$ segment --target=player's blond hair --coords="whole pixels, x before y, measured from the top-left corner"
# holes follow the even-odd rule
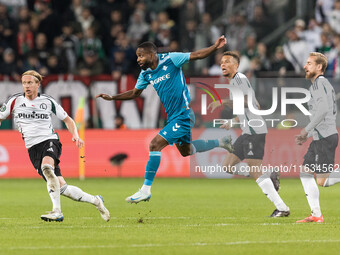
[[[316,57],[315,60],[316,64],[321,64],[322,66],[322,72],[324,73],[326,70],[328,63],[327,57],[323,54],[318,52],[312,52],[308,55],[311,56]]]
[[[26,75],[30,75],[34,77],[39,81],[37,82],[41,82],[43,78],[43,76],[37,72],[33,70],[29,70],[25,72],[24,72],[21,77],[25,76]]]

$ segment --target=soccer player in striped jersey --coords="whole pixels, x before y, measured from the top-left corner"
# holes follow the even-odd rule
[[[247,78],[244,74],[237,72],[240,60],[238,53],[234,51],[228,51],[223,54],[220,64],[222,70],[223,76],[229,80],[231,86],[239,89],[244,93],[245,110],[244,114],[238,114],[237,117],[222,125],[221,128],[230,129],[232,123],[241,123],[242,135],[237,139],[233,145],[234,151],[226,156],[223,165],[229,173],[253,177],[266,196],[276,207],[276,208],[270,217],[289,217],[290,211],[279,195],[274,186],[273,181],[270,177],[271,173],[263,173],[261,166],[264,154],[265,140],[267,129],[265,122],[262,117],[251,112],[248,108],[248,100],[249,92],[252,91],[252,101],[254,109],[259,109],[260,107],[255,97],[255,94]],[[233,108],[233,96],[230,92],[230,99],[223,99],[222,104],[230,108]],[[263,125],[256,125],[256,127],[248,125],[250,120],[262,120]],[[213,112],[220,104],[216,105],[213,101],[208,107]],[[239,167],[242,160],[246,163],[243,167]]]
[[[65,123],[68,130],[72,135],[72,140],[76,145],[79,148],[84,146],[84,142],[79,138],[76,126],[73,120],[53,98],[47,95],[37,93],[43,77],[36,71],[30,70],[22,74],[21,82],[22,82],[24,93],[16,94],[9,98],[5,104],[0,109],[0,122],[12,114],[17,127],[21,134],[29,154],[30,159],[34,167],[47,183],[47,189],[53,205],[52,211],[46,214],[41,215],[41,219],[47,221],[63,221],[64,218],[61,210],[60,199],[60,194],[76,201],[91,203],[99,210],[102,218],[107,222],[110,218],[110,213],[105,207],[101,196],[94,196],[86,193],[76,186],[68,185],[62,176],[59,165],[62,148],[58,135],[54,130],[52,126],[52,113]]]
[[[335,93],[333,87],[330,83],[324,76],[328,61],[324,55],[316,52],[311,52],[304,67],[306,79],[311,80],[312,84],[309,89],[311,96],[308,106],[310,113],[310,122],[295,138],[296,144],[301,145],[307,141],[308,137],[314,137],[304,158],[300,174],[300,178],[305,192],[308,203],[311,209],[311,215],[297,222],[301,223],[310,222],[316,222],[321,223],[325,221],[321,212],[319,201],[319,191],[317,184],[324,187],[328,187],[340,182],[340,174],[339,169],[334,169],[335,151],[338,144],[338,134],[336,126],[336,121],[337,109]],[[316,182],[313,174],[316,173]]]
[[[209,47],[189,53],[182,53],[176,52],[157,54],[157,48],[152,42],[146,42],[139,45],[136,52],[138,64],[142,69],[138,78],[137,83],[134,89],[120,94],[111,96],[104,94],[97,95],[97,98],[101,97],[106,100],[130,100],[138,97],[147,86],[151,84],[157,92],[164,107],[168,117],[166,126],[154,137],[149,146],[149,160],[146,166],[144,184],[138,192],[126,198],[126,202],[135,203],[149,200],[151,196],[151,186],[161,161],[161,150],[167,146],[175,144],[182,156],[188,156],[194,153],[210,150],[216,147],[222,147],[231,151],[231,140],[226,138],[205,141],[201,140],[191,141],[191,129],[194,123],[194,116],[192,111],[189,106],[190,100],[190,96],[182,70],[182,66],[189,61],[206,58],[218,49],[223,47],[226,43],[226,38],[222,36],[216,40],[215,44]]]

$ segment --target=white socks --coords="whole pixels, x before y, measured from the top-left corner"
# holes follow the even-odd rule
[[[340,169],[335,169],[334,171],[333,169],[333,173],[332,171],[329,176],[325,182],[323,186],[326,187],[328,187],[340,182]]]
[[[256,181],[257,183],[262,190],[263,192],[268,198],[271,202],[273,202],[276,207],[279,211],[289,211],[289,209],[285,203],[283,201],[276,190],[275,189],[273,184],[268,174],[262,174]]]
[[[149,195],[150,193],[151,195],[151,186],[143,184],[142,188],[141,189],[142,192]]]
[[[61,189],[60,192],[60,194],[69,198],[73,200],[81,202],[85,202],[90,203],[96,206],[98,205],[98,202],[96,197],[87,193],[86,193],[79,188],[75,186],[65,184]]]
[[[61,214],[60,195],[60,186],[59,181],[57,177],[54,172],[54,170],[52,166],[48,164],[44,164],[43,166],[42,164],[42,172],[47,182],[47,189],[51,199],[53,205],[53,209],[51,209],[55,212],[60,212]]]
[[[300,179],[302,183],[307,199],[308,202],[311,209],[311,215],[317,217],[321,217],[321,211],[319,201],[319,190],[315,180],[313,174],[306,173],[301,171],[300,175]]]

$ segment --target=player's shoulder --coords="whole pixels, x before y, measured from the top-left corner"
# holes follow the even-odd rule
[[[17,99],[18,98],[22,98],[20,97],[24,98],[24,94],[22,93],[16,93],[16,94],[9,96],[5,102],[5,104],[9,103],[9,102]]]
[[[169,58],[171,55],[169,52],[167,53],[158,53],[159,58],[160,60],[164,60],[165,58]]]
[[[159,65],[162,65],[163,64],[172,58],[172,57],[171,53],[160,53],[159,56]]]
[[[47,94],[39,94],[39,98],[43,100],[50,100],[56,102],[56,100],[51,96]]]
[[[237,72],[234,77],[240,79],[248,79],[246,75],[240,72]]]
[[[315,80],[312,84],[310,88],[313,91],[317,91],[321,89],[322,90],[326,90],[328,87],[332,87],[331,83],[329,81],[326,77],[322,76],[320,76],[315,79]]]
[[[250,86],[247,76],[245,74],[238,72],[234,75],[233,80],[234,82],[239,85],[246,84],[244,85]]]

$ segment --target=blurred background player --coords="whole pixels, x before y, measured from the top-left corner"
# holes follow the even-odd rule
[[[128,129],[128,128],[124,122],[124,118],[123,116],[118,114],[119,115],[116,115],[114,120],[115,128],[118,129]]]
[[[85,193],[79,188],[71,185],[67,185],[61,174],[59,165],[62,148],[60,141],[52,126],[52,113],[56,115],[60,120],[63,120],[68,130],[72,135],[72,141],[75,142],[77,147],[80,148],[84,146],[84,142],[79,138],[76,126],[72,118],[70,118],[61,106],[51,97],[47,95],[38,93],[39,88],[43,77],[37,71],[29,70],[22,74],[21,82],[25,93],[18,93],[9,98],[5,104],[0,109],[0,122],[12,114],[28,150],[30,159],[34,167],[47,183],[47,189],[52,201],[53,207],[52,211],[45,215],[41,215],[41,219],[47,221],[63,221],[64,218],[61,210],[60,199],[60,194],[77,201],[90,203],[96,206],[105,222],[110,220],[110,213],[105,207],[101,196],[95,196]]]
[[[227,168],[229,173],[253,177],[266,196],[273,202],[276,208],[270,217],[289,217],[290,211],[277,192],[279,183],[278,180],[274,180],[277,186],[277,191],[275,188],[273,182],[270,177],[270,173],[262,173],[262,162],[264,154],[265,140],[267,129],[265,122],[262,117],[251,112],[248,108],[248,96],[251,89],[252,102],[255,109],[261,109],[255,97],[255,94],[247,78],[244,74],[237,72],[240,61],[238,53],[234,51],[228,51],[223,54],[220,64],[224,78],[225,77],[230,81],[230,85],[237,88],[243,92],[244,98],[244,102],[245,111],[244,115],[239,114],[236,118],[222,125],[221,127],[229,130],[233,123],[241,123],[242,135],[237,139],[233,145],[234,151],[228,154],[223,162],[223,166]],[[261,119],[264,124],[261,126],[252,127],[247,124],[251,119]],[[233,102],[232,98],[233,94],[231,92],[231,99],[223,99],[222,103],[228,107],[233,109]],[[215,104],[213,101],[208,107],[213,112],[221,104]],[[245,159],[245,164],[242,168],[234,166]]]
[[[231,139],[227,138],[223,138],[219,140],[201,140],[191,141],[191,129],[194,124],[194,115],[189,106],[190,100],[190,95],[182,71],[182,65],[189,61],[206,58],[218,49],[223,47],[226,43],[226,38],[223,35],[216,40],[215,45],[190,53],[169,53],[157,54],[157,48],[152,42],[145,42],[138,46],[136,53],[139,66],[143,69],[140,73],[135,88],[124,93],[112,96],[104,94],[98,94],[96,98],[100,97],[106,100],[129,100],[138,97],[149,84],[152,84],[158,94],[167,114],[168,119],[167,124],[150,143],[149,148],[149,160],[146,167],[144,184],[140,190],[125,200],[132,203],[137,203],[141,201],[148,201],[151,197],[151,186],[161,161],[161,150],[168,145],[175,144],[182,156],[188,156],[198,152],[206,151],[218,147],[222,147],[228,150],[232,150],[231,145]]]
[[[311,80],[312,84],[309,89],[311,96],[308,106],[310,113],[310,122],[306,127],[302,129],[300,134],[295,137],[296,144],[301,145],[307,141],[308,137],[313,136],[313,140],[309,147],[307,152],[304,157],[303,165],[300,173],[300,177],[307,199],[309,205],[311,209],[311,215],[302,220],[296,221],[300,223],[311,222],[325,222],[321,211],[319,201],[319,192],[317,184],[324,187],[328,187],[340,182],[340,173],[338,168],[333,171],[336,148],[338,144],[338,133],[336,127],[336,122],[337,108],[335,98],[335,93],[333,87],[328,80],[324,77],[324,73],[327,67],[328,62],[326,56],[321,53],[311,52],[304,68],[306,73],[304,78]],[[314,177],[314,173],[316,173],[316,183]]]

